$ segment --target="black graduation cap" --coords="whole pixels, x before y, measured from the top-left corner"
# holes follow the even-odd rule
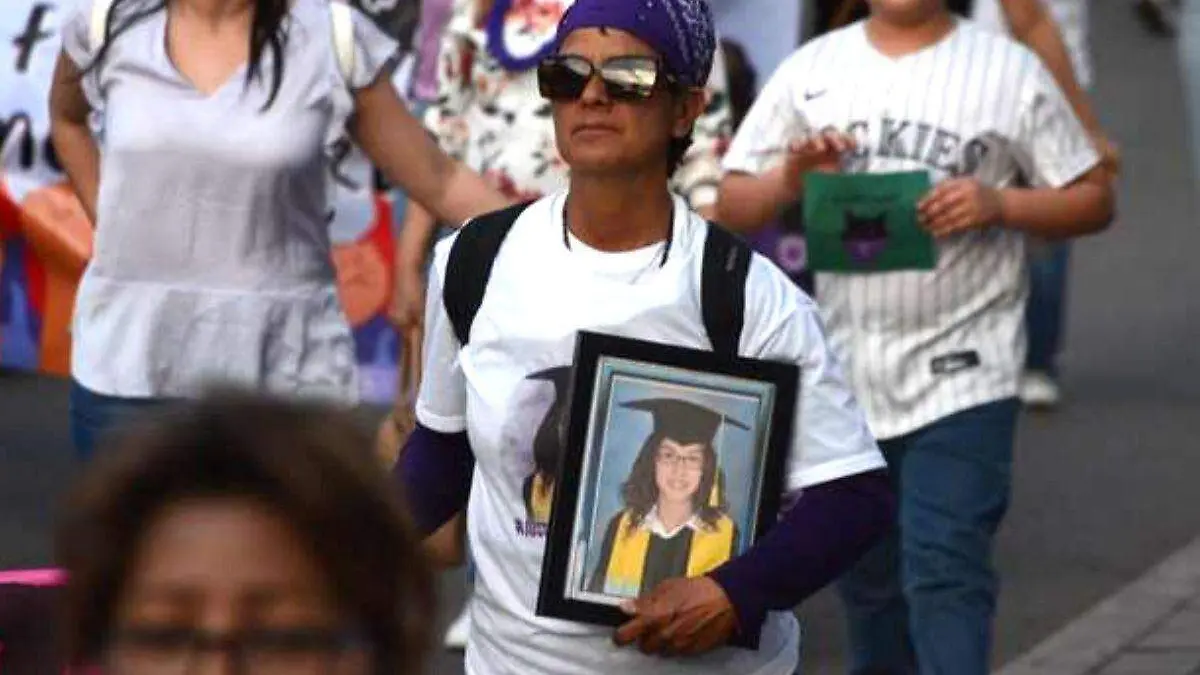
[[[571,366],[556,366],[527,375],[525,379],[540,381],[548,381],[554,384],[556,391],[555,402],[557,403],[563,400],[570,383],[571,371]]]
[[[659,433],[681,444],[705,443],[717,448],[717,437],[722,428],[723,423],[743,429],[750,429],[747,425],[722,413],[689,401],[673,398],[652,398],[623,403],[622,407],[651,413],[654,419],[654,433]]]
[[[572,371],[571,366],[557,366],[533,373],[526,377],[530,380],[552,382],[555,388],[555,396],[544,418],[535,433],[532,446],[535,464],[539,472],[554,473],[562,450],[566,429],[567,398]]]

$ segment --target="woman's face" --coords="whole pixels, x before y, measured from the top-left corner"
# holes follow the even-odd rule
[[[369,672],[369,661],[363,649],[347,647],[339,634],[347,622],[335,602],[328,581],[297,534],[281,516],[257,502],[236,498],[214,498],[185,501],[169,506],[150,523],[130,567],[127,584],[117,609],[115,637],[109,657],[112,671],[121,675],[169,675],[173,673],[244,673],[248,675],[326,675],[359,675]],[[192,649],[197,640],[208,648]]]
[[[667,148],[672,136],[683,136],[691,126],[690,111],[679,99],[660,86],[649,99],[629,102],[615,101],[607,95],[597,74],[591,80],[579,100],[554,103],[553,109],[556,137],[560,153],[572,170],[596,173],[627,171],[666,161]],[[610,58],[634,56],[657,58],[656,53],[646,44],[629,33],[615,29],[586,28],[574,31],[565,39],[559,54],[583,57],[597,68]]]
[[[660,500],[675,503],[685,502],[690,506],[693,502],[693,498],[699,488],[704,469],[704,444],[680,444],[670,439],[664,439],[660,444],[655,457],[655,481]]]

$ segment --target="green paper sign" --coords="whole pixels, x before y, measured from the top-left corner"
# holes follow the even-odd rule
[[[929,175],[923,171],[875,174],[848,174],[812,172],[805,176],[804,215],[809,266],[814,270],[826,272],[858,272],[933,269],[936,265],[936,251],[932,236],[919,226],[916,205],[931,187]]]

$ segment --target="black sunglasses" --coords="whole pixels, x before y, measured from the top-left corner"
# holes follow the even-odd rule
[[[678,80],[664,71],[661,62],[656,58],[644,56],[620,56],[607,59],[597,66],[580,55],[556,55],[544,59],[538,66],[538,82],[540,94],[548,100],[563,102],[579,100],[593,76],[599,74],[607,96],[614,101],[627,102],[648,100],[659,86],[678,86]]]

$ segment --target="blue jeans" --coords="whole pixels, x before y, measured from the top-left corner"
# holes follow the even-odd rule
[[[1026,362],[1026,369],[1039,371],[1052,376],[1057,376],[1057,358],[1060,347],[1064,321],[1064,310],[1070,248],[1067,242],[1053,242],[1039,245],[1030,260],[1030,291],[1026,311],[1028,348]]]
[[[161,409],[169,402],[165,399],[149,398],[127,398],[104,395],[87,389],[73,379],[69,390],[69,409],[72,439],[77,454],[81,460],[89,460],[108,434],[130,423],[136,422],[157,409]]]
[[[852,675],[986,675],[989,671],[992,626],[999,584],[991,564],[992,542],[1009,504],[1013,449],[1018,403],[1012,398],[956,413],[904,436],[880,442],[900,499],[899,526],[839,581],[838,588],[846,608],[852,654]]]

